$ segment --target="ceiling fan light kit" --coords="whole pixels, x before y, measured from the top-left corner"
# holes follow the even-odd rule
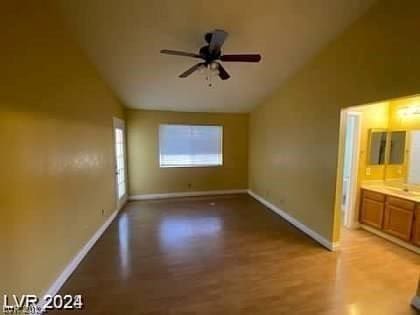
[[[213,87],[214,85],[214,79],[220,75],[219,67],[217,63],[215,62],[213,62],[207,65],[202,65],[198,71],[202,74],[204,75],[209,87]]]
[[[212,79],[218,76],[222,80],[226,80],[230,78],[229,74],[220,62],[220,61],[227,62],[247,62],[256,63],[261,60],[261,54],[233,54],[223,55],[221,49],[228,35],[227,31],[217,29],[212,32],[206,33],[204,38],[208,45],[201,47],[198,54],[174,50],[166,50],[166,49],[159,51],[163,54],[181,56],[202,59],[203,61],[198,63],[179,75],[180,78],[185,78],[197,71],[206,75],[206,79],[210,87],[213,86]]]

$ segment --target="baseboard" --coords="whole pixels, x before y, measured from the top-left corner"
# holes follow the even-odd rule
[[[418,310],[420,310],[420,297],[418,296],[414,296],[412,300],[411,305]]]
[[[346,228],[351,230],[355,230],[360,229],[360,223],[356,222],[352,222],[350,226],[343,226]]]
[[[370,232],[378,236],[394,243],[418,254],[420,254],[420,248],[418,248],[418,247],[405,242],[404,241],[385,233],[364,224],[360,224],[360,228],[361,228]]]
[[[136,200],[147,200],[160,199],[177,198],[184,197],[205,196],[216,195],[239,194],[243,194],[248,192],[247,189],[234,189],[232,190],[215,190],[207,191],[185,192],[165,193],[149,194],[135,195],[129,196],[129,200],[133,201]]]
[[[268,208],[279,215],[284,219],[312,238],[313,239],[326,248],[331,251],[337,250],[339,246],[339,242],[333,243],[331,242],[296,219],[289,214],[279,208],[273,204],[263,198],[251,190],[248,190],[249,195],[251,196]]]
[[[81,262],[105,231],[115,218],[122,207],[113,212],[113,213],[95,233],[77,254],[69,263],[50,287],[44,295],[56,295],[67,280],[75,270]],[[37,312],[38,315],[43,314],[43,309],[46,303],[42,301],[37,305],[37,309],[42,311]]]

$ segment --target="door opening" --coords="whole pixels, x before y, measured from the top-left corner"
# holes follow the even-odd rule
[[[113,119],[114,129],[115,158],[115,181],[116,191],[117,209],[119,209],[123,206],[127,199],[127,175],[126,162],[125,129],[125,124],[123,120],[116,118]]]
[[[357,187],[359,164],[360,134],[360,121],[361,117],[360,113],[354,112],[345,112],[345,134],[344,153],[343,174],[341,206],[342,220],[344,226],[348,228],[354,228],[356,224],[355,211],[357,192]]]

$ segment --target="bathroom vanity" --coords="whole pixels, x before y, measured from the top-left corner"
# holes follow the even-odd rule
[[[420,247],[420,192],[408,192],[401,189],[382,185],[362,185],[359,218],[360,223],[371,227],[377,230],[399,239],[409,244]]]
[[[376,170],[375,178],[370,177],[369,180],[361,181],[359,200],[359,222],[363,228],[415,251],[420,253],[420,128],[420,120],[416,117],[415,125],[410,119],[411,125],[408,125],[406,116],[392,119],[398,122],[398,129],[370,129],[369,134],[369,141],[367,151],[367,165],[366,170]]]

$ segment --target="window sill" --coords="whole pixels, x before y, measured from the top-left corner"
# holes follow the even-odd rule
[[[216,165],[160,165],[159,168],[216,168],[221,167],[224,165],[222,164],[218,164]]]

